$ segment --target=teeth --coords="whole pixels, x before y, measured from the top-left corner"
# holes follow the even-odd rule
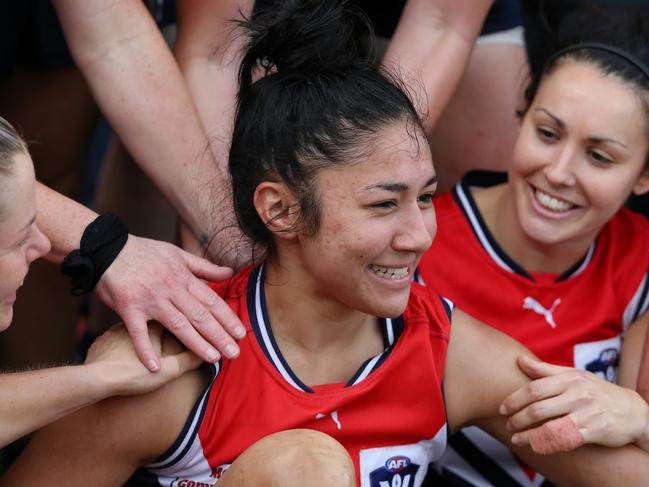
[[[545,193],[538,189],[536,189],[535,194],[537,201],[544,207],[552,211],[560,212],[564,212],[572,208],[574,205],[565,201],[555,198]]]
[[[371,270],[378,275],[383,278],[390,279],[402,279],[408,275],[408,267],[392,268],[384,267],[372,264],[370,267]]]

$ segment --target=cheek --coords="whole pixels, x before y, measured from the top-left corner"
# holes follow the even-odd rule
[[[612,174],[600,173],[602,174],[592,175],[587,183],[582,184],[582,187],[587,194],[592,205],[605,210],[612,215],[622,206],[630,194],[633,186],[634,181],[627,177],[622,178],[616,177]]]
[[[4,293],[13,292],[24,278],[27,272],[28,268],[26,263],[24,254],[20,253],[10,254],[12,255],[7,255],[0,259],[0,275],[4,278],[0,282],[0,289]]]
[[[430,236],[432,242],[435,238],[437,231],[438,225],[437,227],[436,215],[436,211],[433,205],[426,213],[424,216],[425,220],[424,221],[426,229]]]

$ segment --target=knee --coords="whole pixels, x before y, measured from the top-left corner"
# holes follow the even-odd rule
[[[298,429],[279,432],[261,439],[245,450],[232,465],[223,478],[225,485],[252,485],[268,487],[283,486],[301,486],[305,487],[327,485],[334,485],[343,487],[355,485],[355,474],[352,460],[342,445],[330,436],[314,430]]]

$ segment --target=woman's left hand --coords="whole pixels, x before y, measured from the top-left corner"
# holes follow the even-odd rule
[[[534,380],[507,397],[501,405],[499,413],[510,416],[507,425],[508,429],[514,433],[510,441],[517,446],[531,445],[536,452],[546,454],[575,448],[581,443],[590,443],[613,447],[634,443],[649,452],[649,405],[634,391],[606,381],[592,373],[572,368],[549,364],[528,356],[519,356],[518,363],[520,369]],[[535,440],[543,442],[539,452],[535,446]],[[576,436],[580,441],[574,441]]]
[[[177,346],[170,353],[163,350],[163,327],[158,323],[151,323],[148,327],[148,337],[152,344],[154,351],[161,356],[161,365],[159,371],[151,372],[140,362],[128,333],[124,325],[115,325],[97,338],[88,351],[84,366],[97,372],[95,376],[98,382],[97,386],[103,389],[104,396],[140,394],[152,391],[173,380],[188,371],[196,368],[203,362],[200,358],[190,351]]]

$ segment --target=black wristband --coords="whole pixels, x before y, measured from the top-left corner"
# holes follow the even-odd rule
[[[100,216],[87,226],[81,239],[80,248],[72,251],[65,258],[61,266],[62,273],[72,278],[72,286],[71,293],[77,297],[92,291],[103,274],[109,267],[125,245],[128,238],[128,229],[124,223],[120,221],[118,217],[112,214],[105,214]]]

